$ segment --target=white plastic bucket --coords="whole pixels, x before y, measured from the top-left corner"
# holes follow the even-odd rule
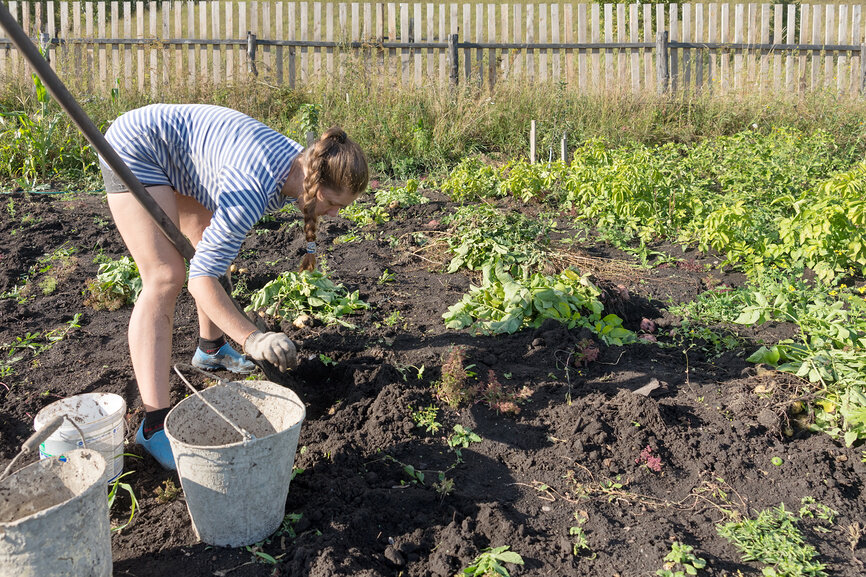
[[[57,401],[40,410],[34,420],[34,428],[38,432],[57,416],[64,415],[68,417],[61,427],[46,439],[39,447],[40,458],[62,457],[70,451],[84,446],[79,432],[69,420],[73,421],[81,430],[86,447],[101,453],[106,462],[103,482],[110,483],[119,477],[123,470],[123,447],[124,449],[126,403],[121,396],[110,393],[86,393]]]
[[[0,575],[22,577],[110,577],[112,573],[112,559],[109,512],[105,486],[101,481],[107,464],[99,452],[88,450],[73,450],[67,452],[63,461],[56,458],[41,460],[18,471],[0,482]]]
[[[284,506],[287,495],[302,422],[305,417],[305,407],[294,391],[267,381],[230,382],[203,390],[199,394],[237,426],[251,434],[254,438],[244,440],[240,433],[219,416],[196,395],[189,396],[172,409],[165,420],[165,430],[171,445],[194,530],[201,541],[211,545],[235,547],[248,545],[263,540],[279,528],[284,517]]]

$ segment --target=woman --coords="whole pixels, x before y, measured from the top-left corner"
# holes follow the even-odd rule
[[[196,301],[200,339],[192,364],[209,370],[224,369],[239,373],[251,372],[255,365],[226,342],[226,336],[241,344],[245,354],[255,360],[271,362],[283,371],[296,365],[295,346],[284,333],[261,332],[235,307],[217,279],[226,272],[252,226],[267,212],[275,211],[288,202],[296,202],[303,215],[307,247],[301,270],[312,270],[315,266],[317,217],[332,215],[358,198],[368,184],[368,166],[362,150],[338,127],[331,128],[306,151],[290,139],[240,112],[218,106],[153,104],[121,115],[109,128],[105,137],[155,200],[197,249],[190,263],[188,289]],[[174,459],[162,425],[170,408],[169,377],[175,304],[186,276],[183,258],[113,171],[101,160],[110,211],[118,229],[141,274],[143,287],[132,313],[129,326],[129,343],[132,363],[146,414],[135,438],[164,468],[175,469]]]

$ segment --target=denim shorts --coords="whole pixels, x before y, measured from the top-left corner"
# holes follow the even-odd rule
[[[115,171],[100,159],[99,162],[105,188],[105,192],[109,194],[116,193],[122,193],[129,192],[128,187],[124,184]],[[165,183],[146,183],[142,182],[142,184],[145,188],[153,186],[161,186]]]

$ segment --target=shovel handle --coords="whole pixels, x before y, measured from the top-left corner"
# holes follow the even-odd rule
[[[21,457],[34,451],[62,425],[64,420],[68,420],[78,432],[82,440],[82,446],[86,449],[86,442],[82,430],[75,424],[73,420],[68,418],[64,413],[53,418],[46,426],[32,434],[22,445],[21,449],[0,475],[0,480],[5,479],[11,472],[15,464]]]
[[[31,435],[22,445],[22,452],[25,453],[32,452],[57,430],[62,424],[66,417],[65,415],[58,415],[45,426],[45,427]]]

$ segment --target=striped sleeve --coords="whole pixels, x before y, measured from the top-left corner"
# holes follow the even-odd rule
[[[263,183],[260,176],[249,175],[232,168],[224,168],[220,176],[219,183],[219,201],[210,223],[204,231],[202,239],[196,248],[196,253],[190,263],[189,278],[204,276],[218,277],[224,274],[238,254],[247,234],[264,214],[268,201],[267,191],[274,187],[275,183]]]

